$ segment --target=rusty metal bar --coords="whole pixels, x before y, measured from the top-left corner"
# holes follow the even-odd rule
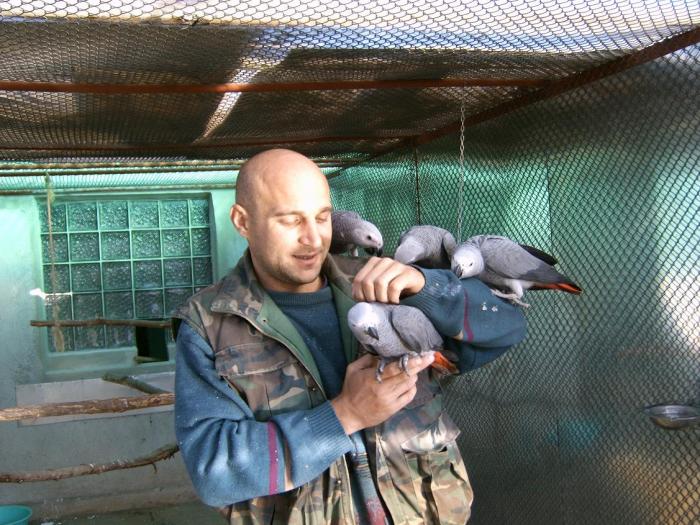
[[[53,176],[94,175],[114,175],[143,174],[188,173],[229,171],[234,172],[240,169],[241,164],[214,167],[210,166],[169,167],[163,167],[159,169],[130,167],[128,168],[100,168],[42,169],[20,170],[10,170],[5,168],[0,161],[0,178],[27,177],[34,177],[32,176],[45,177],[47,174]],[[323,167],[331,167],[339,165],[337,163],[330,165],[320,165]]]
[[[385,136],[376,136],[339,136],[313,137],[298,139],[289,139],[289,138],[219,144],[147,144],[138,146],[130,145],[83,146],[71,147],[45,146],[1,146],[0,150],[35,151],[129,151],[156,150],[178,150],[247,147],[315,143],[330,142],[356,142],[390,140],[398,140],[413,137],[413,135]]]
[[[695,28],[627,55],[623,56],[603,64],[549,83],[541,89],[527,93],[515,99],[487,110],[468,117],[465,121],[465,128],[496,118],[526,106],[564,93],[648,62],[689,46],[700,42],[700,28]],[[348,162],[349,166],[328,175],[328,179],[338,176],[341,170],[353,165],[368,161],[400,149],[422,145],[456,132],[460,130],[460,120],[442,127],[419,135],[404,139],[400,143],[383,148],[367,159],[357,162]]]
[[[178,94],[225,93],[311,91],[386,89],[413,89],[455,87],[528,87],[537,88],[547,84],[550,80],[519,78],[503,79],[481,78],[479,79],[419,79],[342,81],[322,82],[268,83],[177,84],[95,84],[85,83],[0,81],[0,90],[9,91],[83,93],[98,94]]]
[[[240,167],[246,160],[239,160],[223,161],[202,159],[204,160],[180,161],[148,161],[140,162],[136,161],[110,162],[67,162],[63,163],[19,162],[4,163],[0,161],[0,170],[17,170],[18,174],[22,170],[32,171],[45,170],[94,169],[115,169],[170,168],[199,168],[204,167],[214,169],[225,169],[231,167]],[[316,164],[341,164],[348,161],[348,159],[336,158],[311,158]]]
[[[213,172],[226,171],[235,172],[239,170],[242,163],[231,165],[197,167],[196,165],[185,167],[176,166],[174,167],[162,167],[158,169],[133,167],[125,168],[85,168],[30,170],[6,170],[0,162],[0,178],[27,177],[44,177],[48,174],[52,176],[71,176],[104,175],[150,174],[154,175],[168,173],[188,173]],[[321,168],[327,168],[342,167],[343,163],[337,162],[329,163],[314,161]]]

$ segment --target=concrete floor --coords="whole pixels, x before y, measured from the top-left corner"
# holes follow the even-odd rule
[[[180,505],[130,511],[124,511],[107,514],[84,516],[69,518],[65,517],[55,521],[41,520],[30,520],[30,525],[170,525],[221,525],[225,523],[225,519],[214,509],[199,503],[187,503]]]

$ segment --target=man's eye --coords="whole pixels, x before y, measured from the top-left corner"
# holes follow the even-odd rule
[[[285,225],[292,226],[298,224],[299,220],[297,217],[283,217],[280,221],[281,223]]]
[[[330,218],[330,214],[325,214],[317,217],[317,222],[322,223],[327,222]]]

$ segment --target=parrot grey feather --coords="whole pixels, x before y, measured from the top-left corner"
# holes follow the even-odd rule
[[[525,246],[505,237],[488,235],[477,235],[469,239],[456,248],[452,260],[452,269],[461,278],[475,276],[491,287],[494,294],[512,301],[523,306],[529,306],[520,300],[525,290],[535,288],[551,287],[572,293],[580,293],[581,289],[575,283],[555,269],[547,260],[557,261],[553,257],[538,249]]]
[[[419,225],[411,228],[400,236],[399,243],[394,255],[394,259],[404,264],[415,264],[428,268],[449,268],[451,256],[456,246],[456,241],[450,232],[440,227],[429,225]]]
[[[481,251],[486,267],[492,272],[507,278],[525,278],[525,276],[537,271],[542,266],[548,266],[544,262],[530,254],[516,243],[504,237],[488,236],[482,240],[480,247]]]
[[[415,349],[420,353],[432,351],[443,347],[444,343],[442,337],[422,311],[416,308],[406,307],[397,307],[390,310],[390,320],[392,325],[400,337],[409,348]]]
[[[348,321],[350,328],[357,340],[369,349],[384,357],[399,357],[408,351],[391,324],[389,316],[389,311],[386,306],[379,303],[373,303],[359,302],[348,311]]]
[[[558,264],[558,260],[554,256],[535,247],[528,245],[520,243],[520,246],[524,249],[529,253],[534,256],[546,263],[553,266]]]
[[[487,236],[481,241],[481,250],[486,267],[491,272],[503,277],[550,284],[549,283],[567,282],[570,280],[545,262],[531,254],[517,243],[505,237]]]
[[[332,213],[332,219],[349,220],[363,220],[359,213],[351,210],[334,210]]]
[[[410,306],[360,302],[353,306],[348,313],[348,324],[356,339],[366,348],[380,357],[380,363],[377,370],[377,379],[381,382],[381,374],[387,361],[399,359],[404,370],[409,356],[419,355],[443,347],[443,340],[430,321],[419,309]]]
[[[331,218],[332,226],[332,237],[331,241],[330,252],[335,254],[350,252],[357,257],[360,246],[370,253],[375,253],[380,256],[383,245],[383,239],[381,233],[375,225],[368,221],[363,220],[357,212],[337,210],[332,212]]]
[[[446,231],[446,233],[443,237],[442,242],[443,240],[443,248],[444,252],[443,257],[449,262],[456,248],[457,244],[456,240],[452,234]]]

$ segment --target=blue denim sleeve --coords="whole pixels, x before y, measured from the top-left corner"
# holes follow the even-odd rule
[[[488,287],[476,278],[458,279],[450,270],[434,270],[415,267],[425,274],[426,282],[424,288],[417,294],[403,299],[400,303],[420,308],[445,338],[445,346],[459,357],[459,368],[462,373],[484,365],[505,353],[507,349],[523,340],[526,334],[526,322],[522,309],[493,295]]]
[[[250,409],[233,388],[219,376],[214,367],[214,353],[208,343],[187,324],[183,323],[178,333],[175,384],[175,431],[182,455],[195,489],[204,503],[214,506],[223,506],[257,497],[286,491],[303,484],[317,477],[341,456],[353,448],[351,439],[346,435],[329,401],[309,410],[293,411],[275,416],[265,422],[256,421]]]

